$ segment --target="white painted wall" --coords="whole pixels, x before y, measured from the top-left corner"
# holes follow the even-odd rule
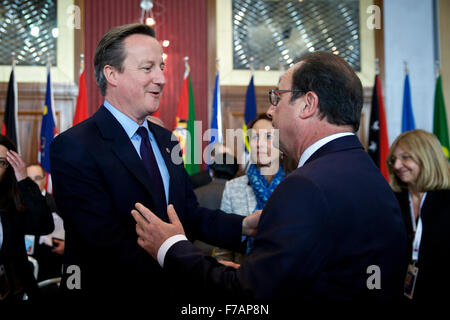
[[[404,59],[409,63],[412,104],[416,128],[432,131],[434,100],[435,78],[434,55],[433,26],[433,0],[384,0],[384,7],[385,66],[385,103],[390,145],[401,132],[404,73]]]

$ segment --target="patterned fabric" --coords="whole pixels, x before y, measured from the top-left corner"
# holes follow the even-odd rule
[[[251,186],[255,194],[257,201],[257,205],[255,210],[261,210],[274,190],[282,180],[284,177],[284,170],[280,167],[278,171],[269,185],[266,179],[260,172],[256,165],[252,164],[249,168],[247,172],[248,179]]]
[[[269,185],[266,179],[261,173],[254,163],[249,168],[247,172],[248,179],[256,197],[257,203],[255,210],[259,210],[263,209],[267,201],[272,193],[279,184],[283,179],[285,175],[284,171],[280,165],[278,172],[277,172]],[[253,237],[248,237],[247,243],[246,256],[250,253],[253,247]]]

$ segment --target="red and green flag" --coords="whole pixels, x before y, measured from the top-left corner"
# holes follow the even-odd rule
[[[448,129],[446,110],[444,98],[442,90],[442,83],[441,74],[437,79],[436,84],[434,104],[434,111],[433,132],[439,140],[442,146],[444,152],[447,158],[450,159],[450,155],[449,153],[450,147]]]
[[[199,160],[199,151],[198,144],[199,146],[198,138],[195,131],[195,109],[193,92],[189,66],[186,61],[186,71],[180,95],[176,117],[174,134],[178,137],[183,152],[184,164],[186,171],[190,175],[200,172]]]

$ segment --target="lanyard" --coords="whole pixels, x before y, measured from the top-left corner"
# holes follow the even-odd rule
[[[417,226],[416,225],[415,217],[414,214],[414,210],[411,196],[409,193],[408,196],[409,196],[410,210],[412,224],[415,234],[413,242],[413,246],[412,257],[413,261],[417,261],[418,260],[420,244],[421,242],[422,233],[423,225],[422,227],[421,211],[424,201],[426,197],[427,193],[425,192],[421,200],[420,207],[419,216]]]

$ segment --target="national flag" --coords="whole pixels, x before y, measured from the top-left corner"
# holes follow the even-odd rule
[[[409,75],[410,74],[406,73],[404,83],[403,105],[402,114],[402,132],[416,129],[415,128],[415,124],[412,106],[411,97],[410,83],[409,79]]]
[[[216,73],[214,93],[212,105],[212,109],[211,128],[212,130],[217,131],[217,142],[214,135],[211,135],[210,141],[210,145],[213,145],[213,143],[223,143],[223,135],[222,118],[221,101],[220,86],[219,79],[219,72]]]
[[[3,122],[1,130],[2,135],[6,136],[15,144],[18,151],[20,154],[20,147],[18,129],[18,112],[17,85],[15,77],[15,67],[14,63],[13,63],[9,81],[7,91],[5,107],[4,112]]]
[[[51,180],[48,175],[51,173],[50,166],[50,145],[53,139],[57,132],[55,122],[53,96],[52,88],[51,84],[50,67],[47,67],[47,83],[45,101],[43,112],[41,128],[40,141],[39,161],[41,165],[44,169],[46,173],[47,177],[47,186],[46,188],[48,192],[51,192]]]
[[[177,107],[177,112],[175,120],[175,124],[174,127],[176,128],[181,126],[186,128],[186,126],[189,114],[189,74],[184,78],[181,90]]]
[[[195,132],[195,110],[193,92],[189,66],[186,59],[186,70],[178,104],[178,107],[175,124],[175,130],[174,134],[179,138],[181,148],[183,152],[184,164],[186,171],[190,175],[200,172],[200,167],[198,161],[196,161],[198,157],[198,138]]]
[[[450,147],[448,129],[446,110],[444,98],[442,90],[442,80],[440,74],[437,79],[436,84],[434,104],[434,111],[433,132],[439,140],[442,146],[443,150],[448,160],[450,157],[449,153]]]
[[[200,172],[200,167],[196,160],[198,155],[198,138],[195,131],[195,110],[193,92],[192,84],[190,75],[188,76],[189,82],[189,109],[187,125],[187,131],[192,139],[187,139],[186,144],[186,158],[187,162],[185,165],[186,170],[190,176],[191,175]]]
[[[245,146],[248,153],[250,151],[248,138],[247,137],[247,126],[249,122],[255,119],[257,115],[256,96],[254,84],[254,78],[252,74],[250,81],[250,82],[247,88],[246,95],[245,109],[244,118],[243,130]]]
[[[373,90],[372,103],[369,125],[369,135],[368,152],[375,163],[380,169],[381,172],[387,181],[389,181],[389,174],[386,165],[386,161],[389,149],[386,119],[385,109],[382,92],[381,82],[378,73],[375,77],[375,82]]]
[[[281,79],[285,72],[285,69],[283,64],[280,64],[279,71],[279,75],[278,84],[281,80]]]
[[[85,71],[83,70],[84,71],[80,74],[79,81],[79,90],[76,105],[73,121],[73,126],[83,121],[88,118],[87,92],[86,87],[85,75]]]

